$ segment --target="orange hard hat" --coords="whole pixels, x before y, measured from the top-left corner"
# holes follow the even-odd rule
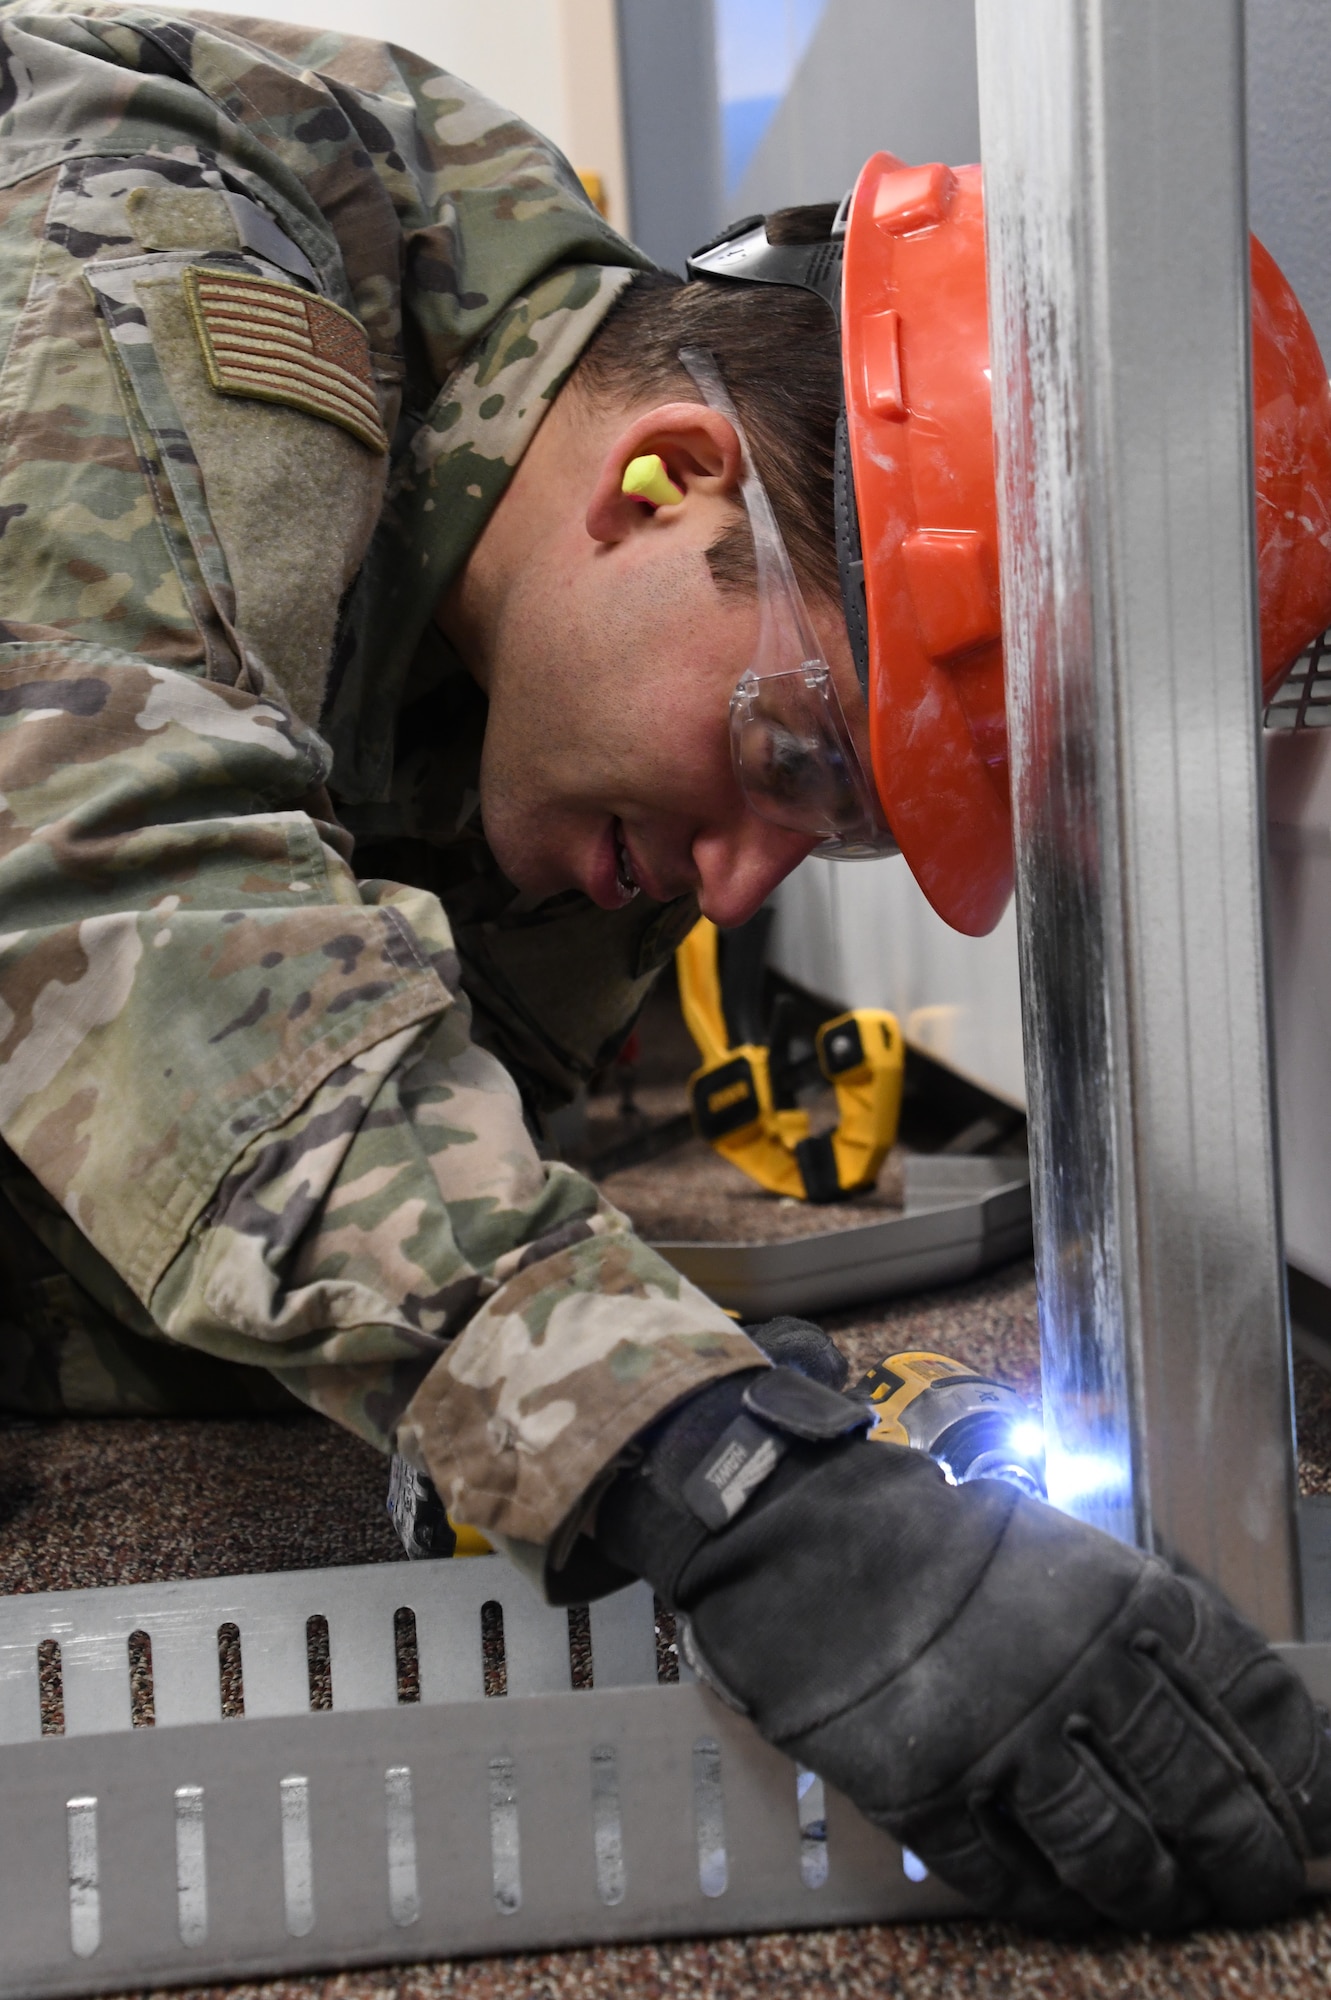
[[[863,566],[863,609],[847,600],[848,625],[867,617],[867,693],[874,779],[892,832],[931,905],[955,929],[978,936],[994,928],[1009,898],[1014,872],[1003,673],[981,169],[907,165],[881,153],[865,164],[851,200],[845,234],[841,325],[847,434]],[[1252,241],[1252,303],[1257,529],[1263,695],[1268,700],[1305,646],[1331,622],[1331,389],[1314,334],[1271,255]]]
[[[899,846],[934,909],[955,929],[978,936],[994,928],[1009,898],[1014,876],[1003,672],[981,173],[978,167],[908,166],[885,152],[869,159],[826,240],[815,245],[771,243],[762,216],[746,217],[688,260],[689,277],[798,286],[817,293],[841,319],[844,406],[836,449],[836,535],[847,629],[867,706],[873,780],[863,776],[867,823],[841,851],[859,853]],[[1331,386],[1307,317],[1268,252],[1252,241],[1252,305],[1256,491],[1262,686],[1268,700],[1306,645],[1331,623]],[[788,786],[790,758],[770,750],[778,735],[853,772],[863,759],[842,739],[829,696],[818,715],[784,713],[764,739],[776,775]],[[754,807],[785,824],[805,824],[759,796]]]

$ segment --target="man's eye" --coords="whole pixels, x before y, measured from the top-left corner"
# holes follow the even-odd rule
[[[822,744],[788,729],[768,725],[761,733],[760,743],[753,746],[758,753],[753,774],[762,788],[774,801],[804,802],[824,788],[827,775],[821,763]]]
[[[838,821],[854,803],[854,788],[845,758],[834,740],[800,735],[786,729],[768,729],[765,766],[768,783],[787,796],[821,800]]]
[[[783,730],[769,732],[768,761],[769,770],[773,776],[787,783],[806,782],[814,775],[816,768],[816,751],[807,740]]]

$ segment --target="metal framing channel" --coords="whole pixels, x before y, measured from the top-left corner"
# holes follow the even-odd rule
[[[978,0],[979,59],[1020,938],[1046,1407],[1053,1497],[1082,1517],[1198,1564],[1272,1637],[1299,1632],[1292,1404],[1274,1151],[1264,939],[1252,493],[1242,0]]]

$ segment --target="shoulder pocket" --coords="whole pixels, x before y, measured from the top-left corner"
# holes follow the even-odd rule
[[[377,456],[389,448],[375,394],[368,337],[353,315],[293,284],[218,265],[193,265],[184,272],[185,293],[210,384],[219,394],[284,405],[342,428]]]
[[[316,721],[319,714],[340,600],[362,561],[382,503],[388,459],[366,338],[357,321],[254,255],[208,257],[182,249],[94,263],[86,267],[137,418],[153,438],[206,586],[241,658],[244,684],[282,697],[301,720]]]

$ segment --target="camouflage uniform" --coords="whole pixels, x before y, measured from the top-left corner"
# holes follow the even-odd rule
[[[0,1389],[12,1407],[112,1410],[235,1406],[274,1384],[430,1472],[455,1515],[519,1544],[547,1545],[637,1430],[697,1385],[761,1359],[727,1319],[647,1248],[586,1180],[536,1156],[520,1099],[556,1103],[622,1034],[693,911],[639,902],[611,915],[573,894],[533,908],[500,877],[475,816],[484,701],[430,621],[547,407],[639,257],[594,214],[558,153],[454,79],[383,45],[241,20],[59,7],[0,16],[0,1067],[0,1256],[5,1274]],[[297,323],[313,357],[281,371],[260,333]],[[227,358],[227,311],[242,315],[241,359]]]

